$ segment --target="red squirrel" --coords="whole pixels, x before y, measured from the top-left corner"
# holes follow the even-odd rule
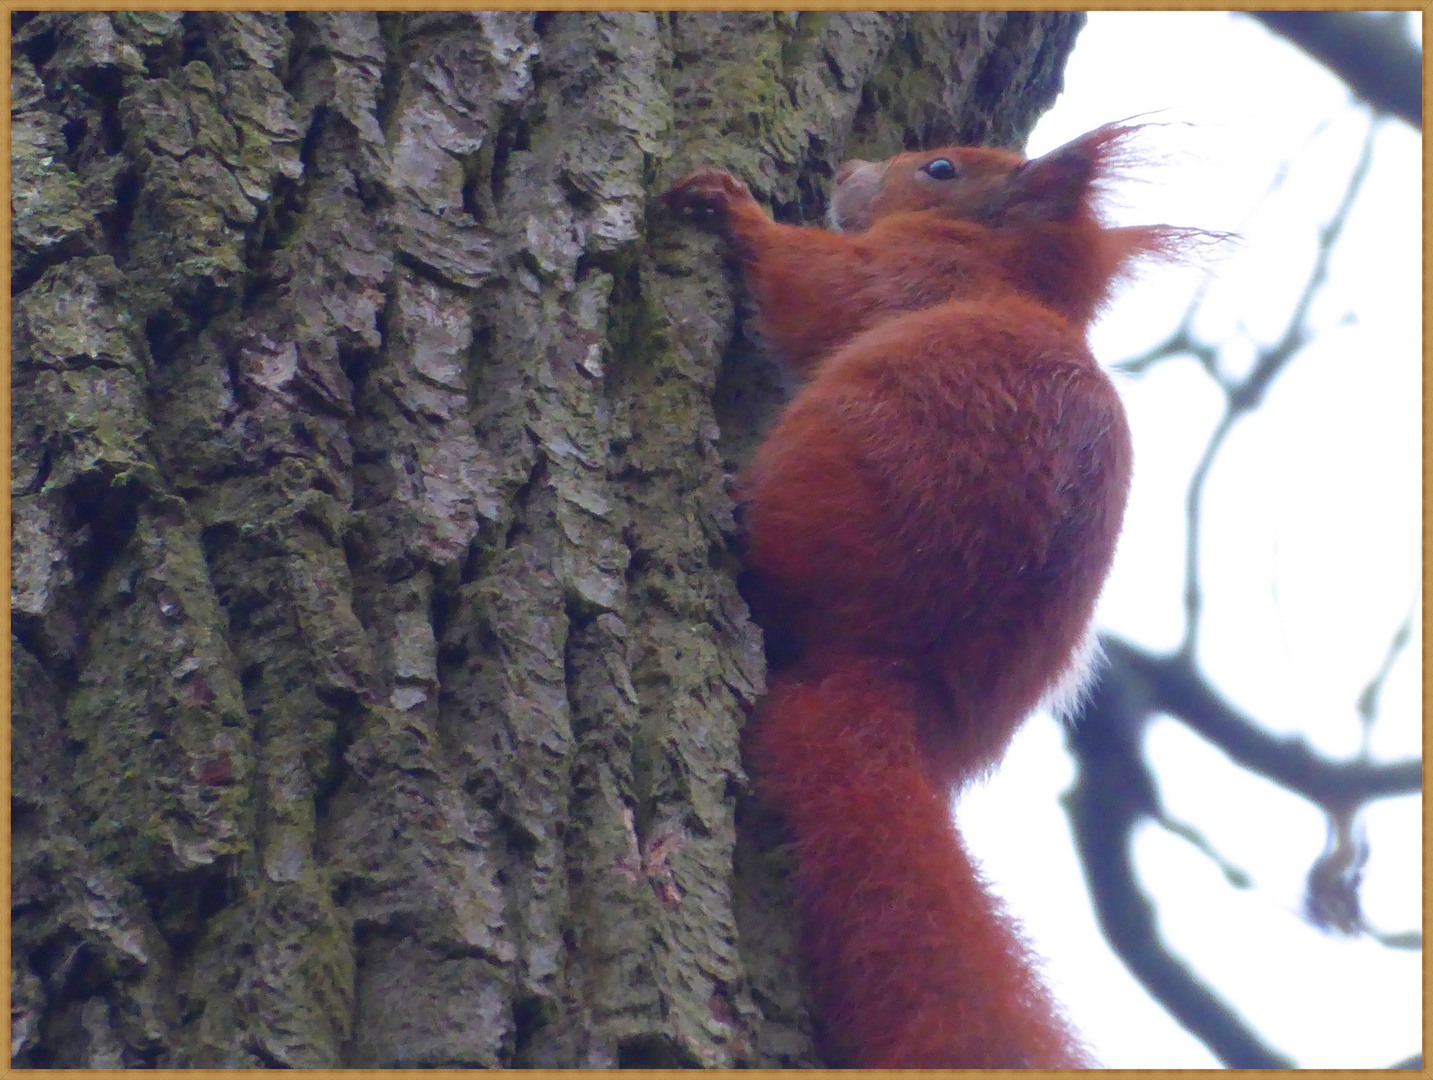
[[[1002,149],[950,147],[841,166],[830,204],[831,231],[773,223],[737,177],[702,167],[667,192],[668,205],[719,228],[735,246],[766,342],[807,382],[787,405],[741,479],[754,615],[788,658],[760,705],[748,748],[759,794],[783,814],[797,854],[804,957],[824,1053],[833,1065],[878,1068],[1079,1067],[1091,1062],[1035,973],[1028,948],[980,878],[950,817],[950,790],[993,768],[1026,715],[1084,667],[1092,612],[1113,557],[1130,481],[1130,437],[1119,397],[1087,348],[1087,328],[1121,274],[1140,256],[1175,255],[1205,233],[1166,226],[1108,228],[1096,211],[1097,191],[1128,160],[1127,141],[1139,125],[1115,124],[1099,128],[1034,161]]]

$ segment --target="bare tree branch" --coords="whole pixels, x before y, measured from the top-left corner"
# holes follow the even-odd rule
[[[1071,727],[1066,741],[1079,766],[1075,782],[1064,799],[1101,931],[1131,972],[1180,1024],[1205,1043],[1227,1068],[1290,1068],[1294,1063],[1285,1055],[1265,1045],[1241,1017],[1169,949],[1159,933],[1152,902],[1139,885],[1131,860],[1131,842],[1135,826],[1158,804],[1154,783],[1140,749],[1141,732],[1154,710],[1141,692],[1143,670],[1126,663],[1123,651],[1114,651],[1079,721]]]
[[[1113,637],[1102,640],[1107,660],[1083,713],[1070,730],[1066,742],[1079,767],[1076,779],[1064,800],[1101,930],[1127,967],[1172,1016],[1204,1042],[1226,1066],[1240,1068],[1288,1068],[1290,1059],[1265,1045],[1236,1012],[1171,951],[1158,932],[1152,902],[1139,885],[1130,856],[1134,828],[1142,819],[1160,820],[1163,814],[1157,786],[1140,747],[1148,719],[1164,713],[1184,722],[1246,768],[1266,776],[1322,806],[1347,810],[1372,798],[1421,790],[1421,761],[1377,765],[1361,760],[1334,762],[1315,753],[1301,740],[1275,738],[1218,696],[1184,655],[1158,657]]]
[[[1319,241],[1315,261],[1279,342],[1260,350],[1255,363],[1247,375],[1237,382],[1222,382],[1227,393],[1231,413],[1239,415],[1257,408],[1272,383],[1313,336],[1308,317],[1314,300],[1326,282],[1330,259],[1371,166],[1378,121],[1374,118],[1368,126],[1358,160],[1350,174],[1341,200],[1332,217],[1319,231]]]
[[[1203,498],[1208,474],[1225,438],[1238,417],[1232,405],[1226,402],[1226,410],[1212,434],[1191,477],[1186,497],[1186,521],[1184,585],[1185,627],[1179,654],[1193,661],[1201,623],[1203,594],[1200,573]]]
[[[1202,612],[1202,584],[1199,577],[1201,550],[1203,496],[1208,475],[1225,439],[1237,421],[1260,405],[1270,386],[1313,336],[1308,318],[1313,302],[1327,280],[1328,263],[1370,168],[1378,120],[1371,120],[1358,159],[1350,175],[1340,202],[1331,219],[1319,230],[1319,241],[1314,264],[1277,343],[1259,348],[1254,365],[1242,379],[1232,379],[1219,370],[1216,348],[1195,342],[1188,328],[1202,293],[1197,296],[1174,335],[1162,346],[1121,366],[1126,371],[1143,371],[1156,360],[1172,354],[1172,348],[1194,353],[1225,394],[1225,412],[1216,426],[1191,477],[1186,500],[1186,528],[1184,594],[1186,622],[1179,652],[1192,660],[1197,644]]]
[[[1379,701],[1383,688],[1396,660],[1410,640],[1417,605],[1416,597],[1405,618],[1393,635],[1381,665],[1359,696],[1357,705],[1362,731],[1361,756],[1368,756],[1373,726],[1377,719],[1379,710]]]
[[[1334,761],[1316,753],[1302,739],[1277,737],[1268,733],[1257,722],[1224,700],[1184,656],[1157,657],[1116,638],[1103,638],[1103,644],[1111,664],[1109,678],[1136,678],[1151,710],[1172,715],[1218,747],[1239,764],[1270,779],[1326,809],[1335,810],[1382,797],[1421,791],[1422,763],[1416,759],[1380,765],[1363,760]]]
[[[1309,913],[1315,924],[1368,935],[1389,947],[1417,948],[1422,937],[1380,933],[1363,921],[1357,900],[1360,872],[1367,850],[1355,823],[1360,806],[1372,799],[1421,791],[1422,767],[1418,759],[1379,764],[1368,759],[1367,736],[1387,672],[1411,634],[1412,614],[1394,636],[1382,665],[1360,697],[1357,708],[1365,730],[1364,748],[1350,761],[1322,757],[1302,739],[1275,736],[1220,695],[1199,670],[1196,657],[1203,600],[1200,573],[1202,511],[1207,477],[1234,424],[1261,405],[1270,387],[1314,336],[1309,314],[1326,281],[1331,256],[1368,173],[1379,119],[1370,120],[1359,159],[1349,175],[1337,209],[1319,231],[1316,257],[1277,341],[1257,348],[1254,364],[1240,376],[1221,364],[1223,346],[1198,339],[1191,328],[1204,298],[1201,286],[1175,330],[1159,345],[1116,366],[1135,375],[1173,356],[1192,355],[1225,394],[1225,407],[1190,478],[1186,499],[1185,632],[1179,648],[1170,656],[1153,655],[1117,638],[1103,640],[1108,662],[1068,743],[1080,770],[1065,800],[1102,931],[1130,970],[1172,1014],[1231,1067],[1288,1067],[1288,1058],[1264,1045],[1239,1016],[1171,952],[1158,933],[1152,903],[1142,891],[1131,864],[1130,843],[1135,825],[1147,817],[1192,842],[1219,864],[1233,885],[1244,883],[1195,828],[1170,818],[1162,806],[1156,782],[1142,753],[1141,740],[1150,717],[1168,713],[1226,753],[1232,760],[1322,807],[1337,840],[1310,872]],[[1287,165],[1274,180],[1271,190],[1281,184]]]
[[[1247,14],[1324,65],[1358,97],[1378,111],[1396,116],[1421,130],[1422,53],[1403,25],[1404,12],[1364,13],[1349,11],[1262,11]]]

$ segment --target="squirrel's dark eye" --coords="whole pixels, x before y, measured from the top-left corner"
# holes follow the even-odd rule
[[[950,160],[943,158],[938,158],[921,167],[921,171],[925,172],[933,179],[940,181],[953,179],[956,175],[956,169]]]

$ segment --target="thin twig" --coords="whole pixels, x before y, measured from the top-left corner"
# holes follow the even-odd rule
[[[1186,537],[1184,599],[1186,622],[1179,653],[1192,661],[1195,655],[1202,612],[1202,587],[1199,574],[1200,544],[1204,491],[1209,471],[1230,430],[1239,419],[1259,406],[1271,385],[1314,335],[1308,321],[1312,304],[1326,282],[1330,258],[1369,171],[1379,120],[1371,117],[1358,160],[1353,169],[1334,215],[1319,231],[1319,242],[1314,264],[1277,343],[1259,350],[1254,365],[1243,379],[1225,382],[1212,362],[1204,364],[1225,394],[1225,412],[1213,431],[1191,479],[1186,500]],[[1191,317],[1187,312],[1182,330]]]
[[[1372,730],[1378,715],[1379,699],[1387,679],[1397,659],[1410,640],[1417,607],[1416,597],[1405,618],[1393,635],[1380,667],[1357,698],[1357,708],[1362,728],[1360,756],[1366,758],[1370,755]]]

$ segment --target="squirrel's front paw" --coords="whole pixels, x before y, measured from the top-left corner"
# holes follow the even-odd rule
[[[723,218],[739,203],[753,200],[744,182],[726,171],[709,166],[702,166],[674,185],[662,198],[675,210],[697,219]]]

